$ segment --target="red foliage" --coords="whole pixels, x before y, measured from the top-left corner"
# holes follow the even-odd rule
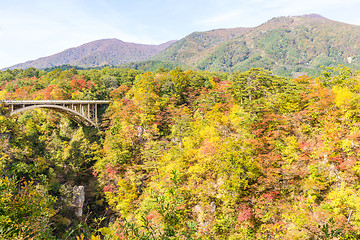
[[[90,81],[88,81],[87,84],[87,89],[93,89],[95,85],[96,84],[94,84]]]
[[[206,140],[204,140],[202,145],[201,147],[201,151],[205,154],[211,154],[211,155],[215,153],[215,148],[212,143],[211,143]]]
[[[312,148],[310,147],[312,147],[310,143],[305,141],[301,141],[303,142],[299,142],[299,149],[306,151],[310,149]]]
[[[129,87],[125,85],[122,85],[120,86],[116,89],[110,92],[110,97],[114,99],[120,99],[124,97],[127,92],[128,92],[130,88]]]
[[[77,90],[81,91],[82,90],[85,88],[86,88],[87,84],[82,78],[78,79],[78,76],[75,76],[71,82],[70,85],[71,87],[74,91]]]
[[[146,217],[146,219],[150,222],[158,222],[160,220],[161,216],[157,211],[154,210],[150,212],[149,213]]]
[[[50,85],[45,89],[44,94],[44,96],[45,100],[49,100],[51,96],[51,93],[55,86],[56,85]]]
[[[248,205],[244,204],[241,204],[239,208],[237,209],[239,212],[237,219],[238,223],[241,223],[248,220],[252,218],[254,214],[253,215],[253,211]]]
[[[103,190],[105,191],[103,192],[114,192],[115,191],[115,187],[111,185],[106,185],[108,186],[105,186]]]
[[[273,192],[263,193],[261,196],[261,198],[266,201],[267,200],[271,201],[274,200],[279,193],[279,191],[271,191]]]
[[[232,86],[232,83],[228,81],[224,80],[226,81],[220,81],[217,87],[219,89],[217,90],[225,91],[230,87]]]
[[[15,93],[12,95],[17,99],[29,99],[30,95],[29,97],[29,93],[31,90],[31,86],[23,86],[25,87],[17,88],[15,89]]]
[[[108,165],[106,170],[109,174],[114,175],[115,175],[119,172],[117,170],[112,167]]]
[[[220,80],[218,77],[213,77],[213,81],[218,83]]]

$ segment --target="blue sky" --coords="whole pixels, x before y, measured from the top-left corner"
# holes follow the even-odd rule
[[[300,15],[312,13],[317,13],[333,20],[360,25],[360,0],[227,0],[105,0],[0,0],[0,69],[5,67],[46,56],[95,40],[109,38],[117,38],[124,41],[147,44],[159,44],[171,40],[180,39],[195,31],[204,31],[219,28],[246,27],[255,27],[274,17]]]

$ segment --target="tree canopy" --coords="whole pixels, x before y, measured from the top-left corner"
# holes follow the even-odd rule
[[[360,127],[359,109],[360,73],[346,67],[326,68],[321,77],[301,76],[295,79],[279,77],[264,69],[252,69],[243,72],[223,73],[177,69],[172,70],[162,69],[152,72],[144,72],[127,69],[106,68],[99,70],[55,70],[47,72],[34,69],[0,71],[0,99],[106,99],[112,102],[103,114],[101,130],[78,125],[62,115],[46,110],[31,110],[12,118],[6,116],[6,106],[0,106],[0,169],[0,237],[6,239],[269,239],[359,239],[360,233],[359,176]],[[85,186],[85,199],[82,217],[75,216],[74,186]]]

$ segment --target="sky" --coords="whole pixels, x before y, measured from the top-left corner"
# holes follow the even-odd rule
[[[131,42],[145,44],[159,44],[172,40],[178,40],[196,31],[204,31],[222,28],[247,27],[255,27],[275,17],[284,16],[295,16],[316,13],[330,19],[351,24],[360,25],[360,0],[25,0],[0,0],[0,69],[57,53],[69,48],[76,47],[95,40],[111,38],[116,38],[126,42]]]

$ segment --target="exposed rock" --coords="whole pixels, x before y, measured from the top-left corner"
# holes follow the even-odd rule
[[[75,207],[75,215],[79,218],[81,218],[83,213],[83,207],[85,199],[85,195],[84,186],[74,186],[73,189],[73,204]]]
[[[210,212],[213,214],[215,214],[216,210],[216,204],[213,202],[211,202],[210,205]]]

